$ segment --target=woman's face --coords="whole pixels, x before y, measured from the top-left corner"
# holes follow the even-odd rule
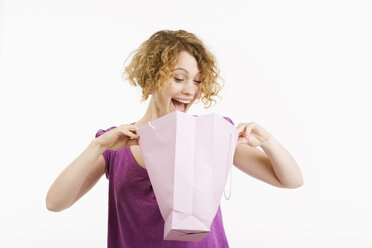
[[[177,64],[173,69],[172,76],[168,82],[164,86],[163,92],[157,92],[155,99],[157,105],[161,110],[160,112],[167,114],[176,110],[186,113],[191,106],[194,102],[199,97],[200,91],[200,74],[197,63],[196,59],[191,55],[187,52],[181,52],[179,56],[179,60]]]

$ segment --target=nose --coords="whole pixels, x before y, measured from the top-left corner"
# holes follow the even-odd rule
[[[185,94],[193,96],[193,94],[194,96],[196,92],[198,88],[198,86],[192,81],[194,80],[187,80],[185,84],[184,85],[182,92]]]

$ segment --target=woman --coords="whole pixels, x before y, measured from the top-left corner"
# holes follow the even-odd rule
[[[228,242],[224,230],[220,207],[212,224],[210,232],[201,242],[192,242],[163,240],[164,221],[161,216],[140,150],[136,130],[150,121],[157,119],[176,110],[186,113],[195,101],[201,100],[208,108],[221,88],[217,81],[219,72],[214,57],[205,47],[201,40],[194,35],[183,30],[174,31],[164,30],[155,33],[137,49],[131,62],[125,69],[124,73],[131,84],[142,88],[142,101],[152,95],[146,112],[142,118],[136,122],[129,125],[125,124],[98,131],[96,137],[80,155],[62,172],[49,189],[46,200],[47,208],[51,211],[60,211],[71,206],[94,186],[104,173],[109,180],[109,202],[108,247],[228,247]],[[245,173],[274,186],[284,188],[296,188],[303,184],[302,175],[294,159],[269,132],[255,122],[241,123],[237,126],[239,137],[234,156],[234,165]],[[257,146],[261,147],[264,152],[260,151]],[[230,119],[225,118],[233,124]]]

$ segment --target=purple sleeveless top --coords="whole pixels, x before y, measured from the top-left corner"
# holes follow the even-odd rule
[[[147,171],[136,162],[129,147],[117,151],[107,150],[102,154],[106,162],[106,177],[109,181],[108,220],[108,233],[107,240],[108,248],[209,248],[225,248],[229,247],[227,239],[225,234],[220,206],[219,206],[215,217],[210,228],[210,233],[203,240],[199,242],[163,240],[164,230],[164,221],[161,215]],[[114,126],[104,130],[100,129],[96,134],[97,137],[114,128]],[[235,125],[229,117],[223,117],[233,125]]]

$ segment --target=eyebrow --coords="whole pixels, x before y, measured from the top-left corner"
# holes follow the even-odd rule
[[[178,70],[182,70],[186,72],[188,75],[188,71],[185,69],[181,67],[179,67],[172,70],[173,71]],[[201,72],[200,71],[196,74],[200,74]]]

